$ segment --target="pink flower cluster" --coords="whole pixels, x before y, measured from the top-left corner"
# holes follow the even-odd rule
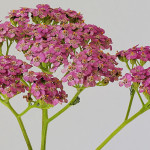
[[[82,84],[86,87],[92,87],[96,85],[98,80],[100,83],[104,82],[108,83],[109,81],[113,82],[114,80],[118,80],[118,77],[121,76],[121,72],[122,68],[118,68],[116,67],[117,63],[115,60],[116,58],[115,56],[108,54],[110,53],[105,54],[102,50],[93,50],[92,47],[87,47],[87,49],[79,53],[74,57],[72,65],[71,63],[66,70],[63,70],[68,73],[62,79],[63,82],[68,82],[68,85],[73,86],[79,84],[83,85]]]
[[[68,65],[68,60],[69,56],[74,56],[76,53],[76,49],[80,47],[81,50],[84,50],[88,48],[86,47],[90,47],[94,49],[106,49],[111,48],[111,39],[104,35],[104,30],[94,25],[89,25],[82,23],[83,24],[75,23],[77,24],[56,25],[50,26],[52,25],[33,25],[29,24],[23,28],[21,27],[17,27],[16,32],[17,37],[15,38],[20,39],[16,47],[19,51],[23,51],[24,52],[27,59],[30,60],[32,65],[38,66],[43,62],[48,64],[48,66],[51,66],[51,71],[55,71],[61,64],[64,64],[64,66]]]
[[[135,46],[134,47],[127,50],[123,50],[119,52],[116,54],[120,60],[123,60],[123,57],[127,59],[128,60],[138,59],[144,61],[145,61],[145,62],[150,60],[150,46],[140,47],[137,46],[139,45]]]
[[[4,42],[7,37],[11,40],[16,40],[17,44],[16,48],[24,53],[26,58],[35,66],[41,66],[42,63],[46,63],[46,69],[54,72],[62,63],[66,67],[69,63],[70,58],[72,58],[76,55],[76,51],[80,48],[80,52],[88,48],[86,47],[91,47],[94,49],[106,49],[111,48],[111,43],[112,43],[111,39],[104,35],[105,31],[101,28],[97,27],[98,26],[83,23],[82,16],[74,11],[70,10],[65,11],[60,8],[56,9],[52,9],[47,5],[37,5],[37,9],[23,8],[16,10],[11,11],[9,15],[11,22],[7,22],[2,24],[0,24],[1,28],[2,34],[0,32],[0,42]],[[51,25],[41,24],[43,22],[37,22],[37,24],[29,24],[29,12],[33,13],[32,14],[32,18],[37,17],[47,22],[50,18],[57,22],[62,20],[60,19],[66,20],[66,16],[69,20],[58,25],[54,24]],[[17,21],[18,25],[14,26]],[[11,23],[14,25],[12,27]]]
[[[20,81],[20,77],[22,77],[23,73],[28,71],[32,66],[21,60],[15,58],[17,57],[13,56],[7,55],[9,56],[0,56],[0,92],[5,95],[6,95],[10,98],[17,94],[25,91],[25,85]]]
[[[27,59],[35,66],[40,67],[41,69],[53,72],[61,65],[64,65],[64,70],[68,68],[66,76],[62,79],[64,82],[68,81],[68,84],[72,86],[78,84],[82,84],[87,87],[90,86],[94,86],[102,81],[106,83],[113,82],[114,80],[118,80],[118,77],[121,76],[121,68],[116,68],[117,62],[115,61],[116,57],[109,54],[105,54],[102,50],[111,48],[112,40],[103,34],[106,32],[101,28],[94,25],[89,24],[85,24],[82,18],[82,15],[73,11],[69,9],[66,11],[59,8],[53,9],[46,5],[37,5],[37,9],[23,8],[18,10],[14,10],[9,13],[10,22],[6,22],[10,25],[0,24],[4,27],[2,30],[7,32],[11,29],[13,29],[13,36],[8,38],[13,38],[10,40],[15,40],[17,43],[16,47],[18,51],[22,51]],[[24,77],[26,81],[33,82],[32,89],[33,87],[32,93],[37,99],[41,99],[48,91],[46,91],[46,84],[39,83],[37,79],[38,75],[34,73],[33,78],[27,79]],[[58,93],[56,91],[56,96],[51,95],[43,99],[48,103],[53,104],[53,100],[56,99]],[[36,93],[34,92],[36,87],[40,87],[40,89],[43,93],[38,92]],[[30,17],[29,13],[31,14],[32,21],[36,24],[30,24]],[[50,81],[54,78],[50,75],[49,79]],[[57,102],[62,100],[58,98]],[[1,41],[3,42],[5,39]]]
[[[30,71],[25,73],[24,74],[24,80],[28,82],[32,83],[31,88],[27,89],[29,90],[29,94],[32,94],[37,100],[40,99],[44,101],[49,104],[55,105],[59,103],[66,102],[67,102],[67,99],[66,99],[68,95],[66,93],[63,89],[63,86],[61,81],[57,78],[52,75],[40,72],[36,72]]]
[[[0,44],[5,41],[5,38],[7,38],[11,39],[15,37],[15,29],[11,24],[10,22],[6,22],[1,24],[0,25]]]
[[[56,9],[51,8],[48,4],[38,4],[36,9],[26,8],[22,8],[18,10],[12,10],[7,18],[10,18],[11,22],[15,25],[23,25],[29,22],[30,20],[29,13],[31,13],[31,15],[32,21],[36,23],[37,24],[43,23],[48,25],[49,24],[56,24],[61,23],[59,24],[66,23],[71,23],[84,22],[81,14],[69,9],[68,10],[64,10],[60,8],[54,8]]]
[[[129,87],[133,84],[131,83],[137,83],[139,87],[139,92],[145,92],[149,94],[150,96],[150,67],[149,67],[146,69],[145,70],[142,66],[138,66],[136,67],[132,69],[131,69],[130,73],[125,74],[125,75],[122,79],[121,77],[122,82],[121,80],[119,84],[121,86],[125,85],[125,87]]]

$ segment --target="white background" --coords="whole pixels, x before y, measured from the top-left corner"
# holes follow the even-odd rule
[[[129,100],[129,90],[125,88],[120,88],[117,82],[106,87],[98,87],[86,89],[80,96],[81,102],[77,105],[71,108],[49,124],[47,142],[47,150],[94,150],[124,119]],[[106,35],[112,38],[113,44],[113,53],[115,54],[116,51],[126,49],[134,46],[138,44],[141,46],[150,45],[150,0],[0,0],[1,3],[0,8],[0,20],[4,20],[4,16],[6,16],[9,10],[16,9],[20,7],[35,7],[36,4],[43,3],[50,4],[52,8],[61,7],[64,9],[70,8],[82,13],[84,16],[86,23],[97,25],[105,29]],[[103,150],[150,150],[150,111],[148,111],[127,126],[106,145]],[[15,118],[7,108],[1,104],[0,107],[0,150],[27,150],[26,144],[24,140],[18,124]],[[33,109],[22,117],[33,147],[33,150],[40,150],[41,118],[41,110]],[[22,99],[22,95],[20,95],[10,101],[18,112],[21,112],[25,107],[26,103],[24,99]],[[139,99],[136,97],[134,100],[132,114],[136,112],[141,106]],[[70,87],[65,87],[66,91],[69,95],[70,100],[76,91]],[[57,106],[49,111],[50,116],[64,106],[64,104],[61,106]],[[17,57],[23,59],[23,56],[14,49],[13,47],[10,52],[17,55]],[[123,63],[119,66],[124,67]]]

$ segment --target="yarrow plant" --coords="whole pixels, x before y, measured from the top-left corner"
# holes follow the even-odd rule
[[[120,77],[119,85],[120,87],[125,86],[126,88],[130,88],[130,100],[127,112],[124,120],[122,124],[115,130],[98,146],[96,150],[99,150],[103,148],[115,135],[129,123],[139,116],[145,112],[150,109],[150,67],[146,68],[145,65],[146,63],[150,61],[150,46],[140,47],[139,48],[137,44],[136,46],[127,50],[123,50],[119,52],[116,53],[116,55],[119,59],[121,61],[125,63],[129,71],[129,72],[125,74],[121,79]],[[129,117],[131,108],[135,93],[137,93],[138,96],[141,102],[142,108],[136,113],[133,116]],[[144,103],[143,99],[140,93],[142,93],[147,101]]]
[[[150,58],[150,47],[140,47],[136,46],[126,51],[121,51],[114,55],[105,52],[106,49],[112,49],[112,43],[111,38],[109,38],[105,35],[105,31],[101,28],[94,25],[88,24],[85,23],[81,14],[69,9],[65,10],[58,8],[53,9],[48,4],[38,4],[35,9],[31,8],[21,8],[18,10],[11,10],[6,18],[10,20],[0,24],[0,102],[10,109],[16,118],[19,124],[29,150],[33,149],[21,118],[24,115],[32,108],[37,108],[42,110],[42,125],[41,146],[41,150],[46,150],[46,139],[48,124],[73,105],[75,105],[80,102],[79,94],[87,88],[98,86],[106,86],[111,82],[118,81],[121,76],[120,86],[131,87],[131,99],[125,120],[122,125],[109,136],[97,149],[98,150],[102,148],[107,142],[125,126],[135,118],[144,112],[149,109],[150,91],[150,68],[144,69],[144,65]],[[23,96],[24,100],[28,103],[28,107],[19,114],[14,109],[11,105],[10,99],[24,92],[27,94]],[[135,92],[137,92],[142,103],[142,109],[136,114],[130,118],[128,118],[132,102]],[[27,63],[9,54],[10,48],[12,44],[15,44],[18,51],[23,53],[27,61]],[[63,85],[66,81],[69,87],[70,85],[78,90],[71,100],[68,100],[68,95],[64,89]],[[118,64],[116,60],[117,56],[121,61],[125,62],[130,72],[121,77],[122,72],[122,68],[117,67]],[[54,108],[57,104],[68,103],[63,108],[51,117],[48,116],[48,110]],[[148,101],[145,105],[139,93],[143,93],[148,100]],[[58,78],[54,73],[61,68],[62,78]],[[39,72],[34,71],[33,66],[39,68]],[[6,50],[3,46],[6,42],[7,48]],[[130,68],[129,62],[132,64]]]

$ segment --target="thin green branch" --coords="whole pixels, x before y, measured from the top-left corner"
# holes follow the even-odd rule
[[[0,102],[7,107],[6,101],[0,98]]]
[[[129,70],[131,70],[130,66],[129,66],[128,62],[125,61],[126,65]]]
[[[136,91],[139,97],[142,104],[143,107],[144,105],[144,103],[140,94],[138,90]]]
[[[11,44],[12,46],[12,41],[10,39],[10,43],[8,43],[8,39],[7,37],[6,42],[7,48],[6,55],[8,55]]]
[[[40,68],[42,72],[44,72],[48,74],[52,74],[54,72],[50,72],[46,67],[45,69],[41,63],[39,67]]]
[[[20,79],[20,80],[25,86],[29,87],[29,86],[26,81],[25,82],[23,78]]]
[[[3,43],[0,43],[0,56],[3,56],[2,49],[2,47]]]
[[[20,117],[17,117],[17,120],[19,124],[23,135],[27,145],[28,149],[29,150],[33,150],[28,136],[26,130],[22,121]]]
[[[140,67],[140,64],[138,60],[135,62],[137,62]]]
[[[127,120],[126,120],[115,130],[99,145],[96,149],[97,150],[101,150],[114,136],[119,132],[129,123],[139,116],[144,113],[147,109],[146,110],[144,106],[142,109],[141,109],[135,114]]]
[[[35,108],[32,106],[28,106],[23,112],[18,115],[18,117],[21,117],[22,116],[26,113],[32,108]]]
[[[133,100],[135,94],[135,90],[134,89],[130,89],[133,91],[131,93],[130,100],[128,108],[125,119],[126,121],[128,119],[131,108]]]
[[[42,109],[42,129],[41,142],[41,150],[46,150],[46,138],[47,134],[48,122],[48,110],[46,109]]]
[[[84,87],[80,87],[82,88],[78,89],[77,93],[75,95],[72,99],[67,105],[54,115],[50,118],[48,119],[48,123],[55,119],[56,118],[70,107],[71,107],[73,103],[81,92],[86,88]]]
[[[21,129],[23,135],[27,145],[28,149],[29,150],[33,150],[29,139],[25,128],[20,116],[18,114],[11,105],[8,100],[9,99],[4,100],[0,99],[0,102],[6,106],[8,109],[9,107],[9,110],[13,113],[17,120]]]
[[[18,117],[20,117],[27,113],[30,109],[35,108],[39,108],[37,107],[38,101],[36,101],[32,106],[30,102],[29,101],[28,106],[22,113],[18,114]]]
[[[15,116],[16,117],[18,117],[18,114],[13,108],[9,102],[9,101],[5,104],[7,104],[7,106],[10,110]]]

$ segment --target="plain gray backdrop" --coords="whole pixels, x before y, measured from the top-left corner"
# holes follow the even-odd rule
[[[129,90],[123,87],[121,89],[118,85],[118,81],[105,87],[98,87],[86,89],[80,96],[81,102],[77,105],[69,109],[64,113],[49,124],[47,140],[47,150],[94,150],[124,119],[128,105],[129,99]],[[113,50],[111,53],[115,54],[116,51],[130,48],[138,44],[141,46],[150,45],[150,0],[0,0],[1,3],[0,8],[0,20],[5,20],[4,17],[7,16],[9,10],[15,9],[19,9],[19,7],[34,7],[40,3],[48,3],[52,8],[61,7],[64,9],[72,9],[82,13],[85,19],[85,23],[94,24],[101,27],[106,30],[106,35],[112,38],[113,44]],[[148,111],[127,126],[108,143],[102,150],[150,150],[150,111]],[[16,119],[6,107],[0,104],[0,150],[27,150],[27,147],[18,124]],[[25,125],[33,147],[33,150],[40,150],[41,130],[41,110],[33,109],[23,116],[23,120]],[[18,112],[21,112],[27,105],[24,99],[22,99],[22,95],[18,95],[10,101]],[[141,106],[140,100],[136,97],[135,97],[132,109],[132,114],[136,112]],[[49,117],[66,105],[65,104],[59,105],[49,110]],[[66,91],[69,95],[69,101],[75,93],[75,89],[65,86]],[[17,55],[17,58],[24,59],[23,55],[17,52],[13,46],[11,49],[11,54]],[[121,63],[120,63],[120,68],[125,66]]]

